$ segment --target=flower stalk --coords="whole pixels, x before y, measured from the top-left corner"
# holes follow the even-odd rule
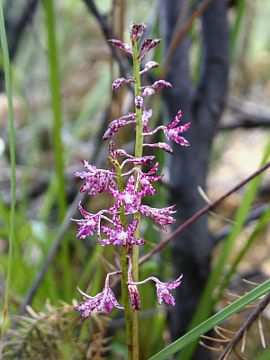
[[[140,64],[140,62],[138,59],[138,52],[137,41],[132,39],[133,66],[135,85],[134,83],[135,103],[136,125],[135,157],[142,157],[143,147],[143,135],[142,112],[142,106],[137,106],[136,99],[142,99],[141,94]],[[139,360],[139,310],[134,310],[132,314],[132,334],[134,346],[134,360]],[[133,246],[132,257],[132,273],[134,281],[139,281],[139,246]],[[136,234],[139,238],[140,234],[140,214],[138,211],[135,215],[139,222],[138,227],[136,231]]]
[[[124,306],[124,313],[126,329],[126,338],[128,353],[128,360],[134,360],[134,349],[133,326],[133,322],[130,305],[128,285],[128,245],[121,245],[121,268],[122,272],[121,279],[121,287],[122,295]],[[121,168],[117,160],[113,159],[114,158],[109,157],[109,159],[113,165],[116,171],[117,177],[118,188],[120,192],[124,192],[124,187],[122,173]],[[123,227],[126,228],[126,218],[124,206],[122,205],[120,208],[120,220]]]

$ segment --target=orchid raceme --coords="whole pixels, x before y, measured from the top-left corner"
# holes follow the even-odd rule
[[[174,281],[168,282],[162,282],[153,276],[143,281],[139,281],[133,266],[138,265],[137,255],[138,251],[138,246],[142,247],[146,241],[140,236],[140,218],[144,216],[149,217],[163,229],[175,222],[174,213],[174,205],[162,208],[154,208],[145,204],[145,197],[157,195],[154,183],[160,181],[162,175],[158,175],[158,163],[154,162],[155,156],[142,153],[145,148],[159,148],[169,153],[173,152],[171,145],[166,142],[150,142],[157,132],[161,131],[168,142],[174,142],[183,146],[188,146],[189,142],[181,135],[190,128],[190,123],[179,125],[182,115],[180,110],[171,123],[151,129],[152,110],[145,107],[145,96],[152,96],[157,89],[171,88],[171,84],[164,80],[157,80],[152,84],[141,86],[140,77],[152,69],[157,67],[158,63],[152,60],[142,63],[150,51],[160,43],[159,39],[148,39],[142,40],[146,27],[144,24],[131,24],[130,34],[131,46],[119,40],[111,39],[108,43],[124,51],[133,58],[134,74],[128,78],[121,77],[113,81],[112,88],[113,92],[125,85],[134,86],[134,111],[111,121],[103,136],[103,140],[110,140],[109,147],[109,169],[98,169],[86,161],[82,161],[86,170],[73,174],[84,181],[80,191],[92,196],[102,192],[107,192],[115,200],[113,205],[94,214],[88,212],[79,203],[79,209],[83,219],[74,220],[78,226],[78,239],[84,239],[97,233],[99,246],[116,246],[121,248],[121,268],[107,275],[103,291],[93,297],[81,292],[85,301],[74,309],[82,312],[82,317],[88,317],[92,313],[111,312],[113,308],[124,310],[127,333],[128,355],[130,359],[138,358],[138,347],[133,335],[136,321],[133,312],[139,311],[141,307],[138,286],[151,280],[155,283],[158,303],[165,302],[169,305],[175,306],[175,301],[170,291],[178,287],[181,283],[182,275]],[[123,149],[116,149],[112,138],[125,126],[129,126],[136,136],[134,155]],[[122,283],[122,298],[123,306],[120,305],[109,285],[109,276],[121,275]],[[141,48],[138,50],[138,42],[142,42]],[[147,164],[148,170],[143,169]]]

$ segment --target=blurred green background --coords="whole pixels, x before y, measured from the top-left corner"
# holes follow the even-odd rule
[[[112,317],[100,316],[83,322],[72,309],[75,299],[81,300],[77,287],[94,295],[103,287],[104,275],[117,261],[112,262],[113,250],[96,247],[96,238],[83,241],[76,239],[76,225],[68,220],[67,213],[82,184],[72,176],[74,172],[82,169],[81,160],[102,162],[103,144],[98,138],[108,123],[128,109],[130,94],[126,89],[112,96],[110,83],[120,74],[96,20],[82,1],[68,0],[48,1],[39,2],[27,25],[23,28],[12,61],[13,99],[15,119],[16,159],[16,192],[15,235],[9,291],[10,316],[8,316],[7,330],[14,325],[12,315],[17,314],[53,245],[61,238],[61,243],[31,301],[30,318],[17,325],[4,349],[4,358],[34,359],[100,359],[107,356],[113,359],[125,358],[123,320],[116,311]],[[221,125],[225,128],[242,114],[259,122],[251,130],[239,127],[231,131],[221,130],[216,138],[210,166],[208,197],[212,200],[258,168],[268,140],[270,119],[270,29],[269,25],[270,3],[262,0],[244,1],[238,0],[228,11],[231,29],[231,62],[229,94]],[[10,160],[7,99],[2,76],[0,103],[0,298],[2,308],[8,263],[10,202]],[[157,1],[101,0],[96,2],[100,13],[107,15],[116,37],[128,39],[129,22],[133,21],[149,23],[153,37],[160,37]],[[146,286],[142,292],[141,358],[146,359],[171,341],[165,319],[169,316],[164,307],[157,308],[153,288]],[[262,276],[270,276],[269,239],[266,221],[261,232],[252,243],[253,252],[248,252],[238,265],[237,272],[244,275],[256,270]],[[210,227],[215,234],[233,221],[233,217],[242,200],[245,188],[227,199],[209,219]],[[169,246],[162,255],[154,258],[141,268],[142,279],[154,273],[172,278]],[[197,19],[190,29],[192,41],[190,62],[195,83],[200,69],[200,25]],[[13,0],[4,2],[5,16],[14,23],[22,16],[23,2]],[[143,228],[145,238],[149,239],[145,252],[163,237],[152,222],[144,221]],[[270,175],[265,174],[254,203],[255,208],[269,201]],[[240,251],[259,221],[253,220],[240,234],[235,251]],[[100,195],[86,202],[87,209],[95,211],[108,203],[109,199]],[[247,342],[247,355],[261,350],[258,331],[254,331],[259,340]],[[166,204],[166,185],[161,186],[158,198],[148,200],[160,206]],[[164,56],[162,44],[153,56],[162,66],[153,73],[158,77],[161,72]],[[158,122],[162,99],[158,95],[152,104],[155,113],[154,120]],[[123,143],[130,141],[130,134],[123,132],[119,141]],[[238,329],[241,319],[231,320],[229,327]],[[240,284],[233,292],[242,295]],[[157,153],[160,163],[164,162],[163,154]],[[18,36],[7,27],[13,37]],[[261,116],[266,121],[260,126]],[[71,216],[78,219],[78,212]]]

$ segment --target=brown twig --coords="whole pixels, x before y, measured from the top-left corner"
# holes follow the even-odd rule
[[[159,243],[153,250],[141,258],[139,262],[141,264],[145,262],[155,254],[159,252],[172,240],[181,233],[189,226],[201,217],[211,210],[212,210],[225,199],[245,185],[250,181],[262,173],[270,167],[270,161],[253,173],[248,177],[229,190],[216,200],[213,202],[207,205],[196,213],[186,221],[182,224],[170,234],[166,236],[164,240]]]
[[[226,131],[234,130],[240,128],[249,129],[257,127],[269,127],[270,125],[270,119],[269,115],[257,114],[238,114],[234,116],[233,116],[228,120],[224,123],[219,126],[219,130]]]
[[[226,347],[223,351],[218,360],[224,360],[228,359],[229,356],[232,351],[237,345],[240,342],[244,335],[259,316],[270,302],[270,291],[268,294],[263,297],[263,298],[258,304],[255,309],[251,313],[243,324],[237,332],[231,341]]]

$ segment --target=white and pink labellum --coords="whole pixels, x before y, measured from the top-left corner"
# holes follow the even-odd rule
[[[126,187],[124,191],[120,191],[114,188],[109,188],[111,195],[115,198],[116,202],[109,210],[110,215],[111,214],[117,214],[122,204],[124,207],[126,215],[133,214],[138,211],[139,211],[140,199],[147,195],[145,191],[146,190],[141,189],[140,191],[136,191],[137,189],[137,184],[135,181],[134,176],[130,176],[127,182]]]
[[[146,29],[146,24],[139,24],[131,23],[130,28],[130,36],[131,40],[136,42],[144,33]]]
[[[134,78],[131,78],[127,79],[123,77],[121,77],[116,79],[115,79],[112,84],[112,90],[114,91],[118,89],[122,86],[126,84],[132,83],[136,82],[134,80]]]
[[[102,291],[93,297],[90,296],[78,289],[83,296],[84,302],[73,308],[77,311],[81,311],[83,318],[89,317],[92,313],[110,313],[114,307],[119,309],[124,311],[124,309],[118,302],[113,292],[109,286],[109,276],[121,273],[119,272],[114,272],[113,273],[109,273],[106,277],[105,285]]]
[[[160,39],[153,39],[155,40],[150,39],[146,39],[143,43],[140,50],[138,57],[138,60],[141,61],[143,60],[150,50],[154,48],[160,43]]]
[[[108,237],[109,238],[99,240],[99,244],[102,246],[112,245],[116,246],[137,245],[144,245],[145,241],[137,238],[136,238],[134,234],[138,225],[138,219],[133,220],[133,222],[129,225],[128,225],[126,229],[122,226],[119,216],[115,216],[113,220],[114,226],[115,227],[102,226],[101,228],[103,233],[105,233]]]
[[[85,184],[81,187],[80,192],[88,192],[89,195],[94,196],[98,193],[102,192],[107,190],[110,183],[114,182],[114,177],[115,175],[111,171],[102,169],[98,169],[94,166],[90,164],[85,160],[83,160],[83,163],[84,167],[89,171],[76,172],[75,171],[74,176],[79,178],[85,180]]]
[[[119,40],[113,39],[109,39],[108,41],[111,45],[119,48],[127,53],[127,54],[132,55],[132,50],[130,46],[126,43]]]
[[[152,169],[146,173],[141,170],[140,168],[136,167],[133,168],[126,173],[121,174],[124,177],[135,173],[134,172],[138,173],[137,174],[137,178],[135,188],[137,191],[139,188],[144,191],[145,194],[150,195],[155,195],[156,193],[155,189],[151,183],[159,181],[162,177],[162,175],[160,176],[153,176],[153,175],[158,169],[158,163],[156,163]]]
[[[135,99],[135,105],[136,109],[141,109],[143,105],[143,97],[141,96],[136,96]]]

